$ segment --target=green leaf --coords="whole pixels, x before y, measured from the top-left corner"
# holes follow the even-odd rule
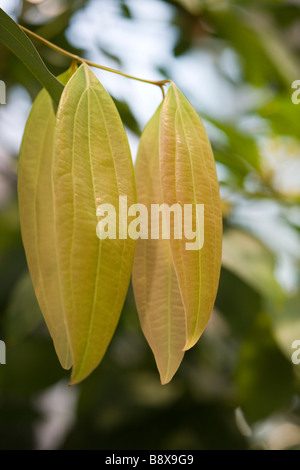
[[[139,136],[141,134],[138,122],[136,121],[135,117],[127,103],[125,101],[121,101],[115,98],[113,98],[115,104],[122,120],[125,126],[126,126],[133,132],[137,135]]]
[[[256,143],[254,137],[241,131],[236,127],[209,117],[206,117],[212,124],[225,133],[228,140],[227,144],[217,143],[215,145],[218,151],[216,159],[230,168],[232,168],[236,171],[245,174],[254,168],[259,173],[261,170],[260,154]]]
[[[223,238],[223,251],[222,264],[228,269],[237,275],[263,296],[273,300],[277,303],[283,299],[283,292],[274,275],[274,255],[265,245],[252,235],[237,229],[232,229],[225,232]]]
[[[279,85],[289,88],[292,81],[299,76],[299,65],[295,55],[288,46],[286,38],[281,32],[272,22],[269,16],[265,14],[258,9],[231,8],[225,9],[211,9],[208,17],[216,32],[218,38],[225,42],[226,47],[230,46],[240,55],[240,63],[244,73],[244,78],[257,86],[264,86],[268,83]]]
[[[300,293],[299,291],[287,298],[282,305],[275,305],[271,303],[268,304],[268,313],[272,321],[274,335],[281,349],[288,359],[290,359],[293,352],[292,345],[294,341],[300,339],[300,318],[299,313]]]
[[[265,119],[269,120],[273,130],[276,134],[283,135],[288,135],[293,136],[297,138],[299,137],[299,106],[293,104],[291,100],[291,92],[289,89],[289,93],[283,94],[283,93],[278,95],[271,100],[266,103],[259,109],[258,108],[258,113]]]
[[[242,341],[252,325],[257,315],[260,313],[262,304],[262,299],[261,295],[239,276],[228,270],[223,265],[220,278],[220,282],[216,302],[216,309],[221,312],[225,320],[228,324],[233,335],[236,340]]]
[[[4,323],[5,339],[7,343],[13,345],[20,342],[36,329],[36,328],[42,321],[42,315],[35,295],[33,286],[28,271],[26,271],[14,288],[10,297],[10,301],[6,313],[5,311]]]
[[[58,105],[63,88],[64,88],[61,82],[55,78],[47,68],[31,41],[18,25],[0,8],[0,39],[26,66],[42,85],[49,93],[56,105]]]
[[[68,344],[68,338],[58,270],[58,261],[54,220],[54,209],[52,171],[54,156],[54,134],[56,120],[51,99],[46,90],[42,90],[36,99],[34,103],[27,122],[20,152],[18,171],[18,192],[21,230],[28,266],[38,301],[55,346],[58,356],[63,367],[67,369],[71,367],[72,362]],[[69,79],[70,73],[69,71],[59,77],[65,82]]]
[[[56,239],[59,258],[59,271],[73,360],[72,384],[79,382],[89,375],[100,362],[110,342],[118,322],[129,284],[134,256],[135,241],[131,239],[98,239],[96,233],[97,220],[96,209],[100,204],[111,204],[115,208],[117,221],[119,217],[119,196],[127,196],[128,207],[136,202],[136,195],[133,166],[127,137],[121,120],[112,99],[89,68],[84,64],[76,72],[66,86],[58,110],[56,132],[56,145],[54,169],[54,183],[56,226]]]
[[[7,360],[9,360],[9,366],[1,367],[0,372],[0,385],[1,393],[6,392],[14,396],[20,394],[20,396],[28,396],[46,389],[55,384],[62,379],[66,377],[66,372],[60,367],[55,354],[51,345],[51,341],[47,338],[36,337],[38,338],[30,338],[15,345],[7,347]]]
[[[261,312],[252,328],[249,331],[242,345],[236,373],[236,378],[238,393],[239,404],[245,413],[246,419],[252,422],[265,418],[273,412],[279,411],[280,407],[287,407],[293,395],[293,381],[294,381],[292,364],[291,360],[286,359],[278,348],[271,331],[271,327],[269,318]]]

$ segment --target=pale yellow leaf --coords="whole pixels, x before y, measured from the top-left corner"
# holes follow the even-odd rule
[[[172,260],[169,240],[160,239],[156,240],[150,239],[139,239],[137,243],[133,273],[133,284],[135,298],[143,332],[154,354],[160,374],[162,384],[169,382],[177,370],[183,358],[183,349],[185,342],[185,316],[177,279]],[[159,121],[161,108],[159,108],[146,127],[142,135],[136,163],[136,175],[138,202],[145,205],[148,211],[148,219],[149,235],[151,231],[151,204],[162,204],[162,194],[160,184],[159,157]]]
[[[169,88],[162,107],[160,122],[160,130],[159,153],[162,190],[164,203],[171,205],[178,202],[182,207],[186,204],[204,204],[204,244],[201,250],[186,250],[186,239],[178,240],[171,238],[170,243],[173,260],[178,279],[186,314],[186,339],[185,350],[191,348],[198,340],[205,328],[213,308],[218,286],[221,262],[222,217],[218,183],[212,150],[204,127],[197,113],[182,93],[172,84]]]
[[[72,364],[72,360],[68,343],[68,337],[64,311],[61,295],[61,288],[57,260],[56,238],[54,223],[53,184],[52,178],[55,122],[55,116],[51,99],[46,91],[42,90],[35,101],[27,122],[20,153],[18,172],[18,190],[20,219],[23,242],[29,270],[40,307],[53,340],[58,357],[63,367],[69,369]]]

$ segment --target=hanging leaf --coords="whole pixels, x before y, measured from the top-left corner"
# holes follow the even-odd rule
[[[0,39],[26,66],[37,79],[44,88],[48,91],[54,102],[58,105],[59,100],[64,87],[63,85],[47,68],[36,49],[31,41],[18,25],[0,8]]]
[[[34,103],[27,122],[20,152],[18,171],[18,191],[20,218],[22,237],[29,269],[38,301],[50,333],[53,339],[56,351],[62,366],[67,369],[71,367],[72,361],[68,343],[68,338],[63,305],[61,295],[61,285],[59,276],[54,217],[53,188],[52,171],[54,156],[54,135],[56,118],[53,110],[52,101],[46,90],[42,90],[36,99]],[[59,77],[65,84],[71,75],[69,71]]]
[[[161,180],[163,201],[170,206],[179,203],[182,207],[186,204],[190,204],[194,207],[198,204],[204,204],[204,243],[202,249],[186,249],[186,240],[171,238],[170,245],[175,268],[185,309],[186,323],[186,343],[184,349],[189,349],[197,342],[205,328],[213,308],[218,286],[221,262],[222,224],[221,206],[218,183],[213,155],[205,129],[198,115],[187,99],[173,83],[169,88],[162,107],[160,122],[160,142],[159,149]],[[199,223],[196,233],[201,228]]]
[[[170,381],[180,364],[185,350],[191,348],[198,340],[205,328],[213,308],[219,280],[221,261],[222,218],[218,183],[212,150],[202,122],[194,109],[181,92],[172,84],[169,88],[164,101],[146,127],[142,135],[136,164],[137,190],[139,203],[145,204],[148,210],[148,234],[150,238],[138,241],[134,265],[133,280],[134,291],[142,329],[154,353],[163,384]],[[162,213],[161,221],[155,220],[152,213],[155,204]],[[171,211],[173,215],[174,227],[169,226],[169,236],[162,231],[163,224],[171,223]],[[158,239],[153,239],[152,225],[160,224]],[[190,233],[186,232],[186,218],[192,219],[191,214],[197,221],[190,225]],[[201,223],[200,215],[195,208],[204,206],[204,223]],[[186,207],[194,208],[194,212],[186,212]],[[192,239],[191,234],[196,238],[194,242],[187,241]],[[165,207],[169,213],[166,218]]]
[[[139,239],[137,243],[133,273],[133,280],[134,292],[142,330],[154,354],[160,374],[162,384],[168,383],[176,372],[183,358],[183,348],[185,344],[185,315],[175,270],[172,259],[169,240],[159,239]],[[149,233],[151,230],[151,204],[159,204],[163,203],[160,182],[159,153],[159,122],[161,106],[147,125],[142,135],[136,163],[136,174],[138,201],[146,206],[148,211],[148,221]]]
[[[119,220],[119,196],[127,196],[128,205],[135,203],[136,199],[133,166],[127,137],[119,115],[111,98],[87,65],[82,65],[73,76],[65,88],[60,103],[57,116],[55,161],[54,166],[54,184],[57,246],[59,261],[60,276],[73,360],[72,384],[82,381],[100,362],[109,344],[118,322],[129,284],[135,248],[135,241],[131,239],[110,238],[99,240],[96,235],[96,207],[101,204],[111,204],[116,210],[116,220]]]

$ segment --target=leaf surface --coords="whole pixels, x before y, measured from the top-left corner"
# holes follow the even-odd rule
[[[176,372],[183,358],[183,349],[185,342],[185,314],[182,302],[176,274],[172,259],[169,240],[148,238],[150,239],[139,239],[137,243],[133,273],[133,281],[134,293],[142,329],[145,336],[154,354],[160,374],[162,384],[168,383]],[[149,233],[151,230],[151,204],[159,204],[163,203],[160,182],[159,153],[159,122],[161,106],[147,125],[142,135],[135,168],[137,185],[138,202],[145,205],[148,210],[148,221]]]
[[[20,152],[18,171],[18,192],[20,217],[22,237],[29,269],[37,298],[48,328],[53,340],[58,357],[63,367],[68,369],[72,366],[72,361],[68,343],[68,337],[63,304],[61,294],[56,243],[56,236],[54,222],[54,208],[52,171],[54,156],[54,135],[56,118],[53,110],[52,101],[46,90],[42,90],[34,102],[26,126]],[[69,79],[69,71],[59,78],[65,82]]]
[[[56,231],[62,289],[70,339],[73,361],[72,384],[82,381],[100,362],[109,344],[118,322],[129,284],[135,249],[135,240],[111,239],[99,240],[96,235],[97,218],[96,207],[100,204],[111,204],[116,208],[117,221],[119,216],[119,196],[127,196],[128,207],[136,202],[136,196],[133,166],[127,137],[119,115],[111,98],[90,69],[86,65],[82,65],[67,84],[63,93],[57,115],[55,163],[54,168],[54,178],[56,222]]]
[[[48,69],[31,41],[18,25],[0,8],[0,39],[26,66],[42,85],[49,93],[56,105],[58,105],[59,100],[63,90],[64,86]]]
[[[189,102],[173,83],[169,88],[162,107],[160,122],[160,130],[159,153],[163,199],[169,206],[179,203],[183,208],[185,204],[204,204],[204,244],[201,250],[186,250],[186,238],[179,239],[171,238],[170,243],[173,260],[180,288],[186,315],[186,343],[184,349],[189,349],[197,342],[205,328],[213,308],[218,286],[221,262],[222,224],[222,217],[218,183],[212,150],[204,127],[197,113]]]

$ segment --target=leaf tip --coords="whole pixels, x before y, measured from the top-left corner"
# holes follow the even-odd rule
[[[75,376],[72,374],[70,378],[69,384],[68,384],[70,387],[76,385],[77,385],[85,378],[81,377]]]
[[[192,338],[188,338],[186,341],[185,347],[184,345],[182,352],[183,350],[184,352],[192,348],[198,341],[199,340],[202,333],[201,331],[201,334],[196,336],[197,337],[193,336]]]
[[[166,385],[171,382],[171,381],[173,377],[173,376],[162,378],[160,375],[160,381],[162,386]]]

